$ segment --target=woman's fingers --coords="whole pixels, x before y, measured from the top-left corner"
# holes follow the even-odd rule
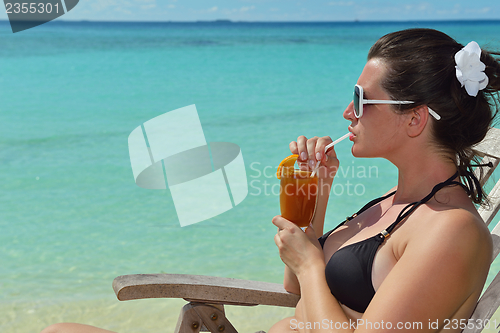
[[[278,248],[281,248],[282,244],[282,242],[278,232],[274,237],[275,244],[276,244]]]
[[[297,138],[297,153],[299,156],[299,158],[298,159],[303,162],[307,161],[309,155],[307,149],[307,143],[308,139],[304,136],[302,135]]]
[[[279,228],[277,229],[279,230],[283,230],[287,228],[292,228],[297,226],[292,222],[284,218],[280,215],[277,215],[272,219],[272,223]]]
[[[273,223],[278,227],[278,231],[274,237],[275,244],[277,245],[282,261],[296,274],[308,269],[309,265],[309,262],[320,262],[324,263],[324,258],[321,246],[315,235],[314,229],[310,226],[307,228],[305,234],[301,229],[291,222],[279,216],[273,217]]]
[[[325,150],[326,146],[332,142],[331,138],[327,136],[326,136],[318,139],[317,142],[315,149],[316,155],[315,153],[316,158],[318,161],[322,161],[324,158],[326,161],[325,156]],[[331,155],[330,150],[328,155]]]
[[[319,138],[317,137],[313,137],[307,141],[307,146],[309,169],[314,169],[316,165],[317,160],[316,159],[316,146]]]
[[[316,161],[316,144],[318,140],[318,137],[314,137],[309,139],[304,136],[299,136],[296,142],[290,142],[290,148],[291,152],[300,156],[298,158],[299,162],[309,162],[309,168],[314,168]]]
[[[296,141],[292,141],[291,143],[290,141],[289,147],[292,154],[299,154],[298,149],[298,145]]]
[[[333,178],[338,168],[339,162],[333,147],[325,154],[325,147],[333,141],[329,136],[308,138],[304,136],[299,136],[296,141],[294,141],[289,144],[290,150],[293,154],[298,154],[299,156],[297,162],[301,170],[314,170],[318,164],[325,167],[318,171],[318,177],[323,178]]]

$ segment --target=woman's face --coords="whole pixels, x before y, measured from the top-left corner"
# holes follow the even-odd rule
[[[390,105],[382,104],[371,105],[366,103],[363,107],[363,115],[359,119],[354,116],[353,103],[352,101],[343,113],[344,118],[350,121],[349,131],[355,135],[350,139],[353,141],[352,154],[357,157],[383,157],[391,160],[391,154],[395,154],[402,142],[404,131],[400,130],[407,117],[403,115],[399,115],[392,111]],[[364,99],[390,100],[389,96],[383,89],[381,85],[381,80],[387,71],[385,63],[379,59],[371,59],[366,64],[358,80],[357,84],[364,88]]]

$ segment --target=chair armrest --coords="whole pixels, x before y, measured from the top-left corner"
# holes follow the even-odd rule
[[[473,313],[470,318],[474,324],[472,330],[468,325],[461,333],[470,333],[483,332],[490,331],[484,326],[490,326],[488,321],[492,318],[493,314],[496,312],[500,305],[500,273],[498,273],[488,287],[479,300],[475,309]],[[498,325],[496,328],[498,329]]]
[[[289,307],[295,307],[300,296],[286,291],[281,284],[228,278],[195,275],[173,274],[139,274],[119,276],[113,280],[113,288],[117,297],[120,301],[149,298],[182,298],[192,302],[237,305],[269,305]]]

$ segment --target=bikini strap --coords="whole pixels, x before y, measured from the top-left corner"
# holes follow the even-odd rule
[[[395,191],[392,192],[386,195],[372,200],[363,206],[358,212],[353,214],[353,215],[346,217],[346,219],[339,224],[333,229],[321,236],[318,240],[319,240],[322,247],[323,247],[324,243],[331,233],[332,233],[347,222],[351,220],[369,208],[380,202],[393,195],[397,192]]]
[[[404,207],[402,211],[399,214],[395,222],[388,227],[379,234],[384,239],[389,236],[389,235],[399,223],[415,211],[418,206],[425,203],[431,199],[438,191],[447,186],[453,185],[457,185],[462,187],[466,189],[465,185],[459,182],[452,180],[459,176],[457,172],[447,180],[436,185],[434,187],[430,193],[425,197],[419,201],[411,203]]]
[[[397,191],[393,191],[393,192],[378,198],[372,200],[363,206],[359,211],[352,215],[346,218],[346,221],[343,222],[349,221],[362,213],[368,209],[382,201],[395,194],[396,192]]]

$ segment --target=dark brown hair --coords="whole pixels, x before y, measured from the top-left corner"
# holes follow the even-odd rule
[[[457,79],[454,55],[464,47],[444,33],[430,29],[409,29],[388,34],[379,39],[369,51],[368,60],[375,58],[381,59],[388,66],[388,71],[381,84],[392,100],[414,100],[414,104],[400,105],[398,112],[407,112],[417,106],[426,105],[438,113],[442,117],[438,122],[432,118],[432,131],[437,147],[447,155],[453,157],[459,174],[464,181],[473,202],[482,204],[485,195],[479,182],[474,175],[472,162],[478,162],[471,148],[475,144],[483,140],[499,109],[500,71],[500,63],[492,56],[500,53],[482,51],[480,59],[486,66],[485,72],[489,79],[489,85],[474,97],[469,95]]]

